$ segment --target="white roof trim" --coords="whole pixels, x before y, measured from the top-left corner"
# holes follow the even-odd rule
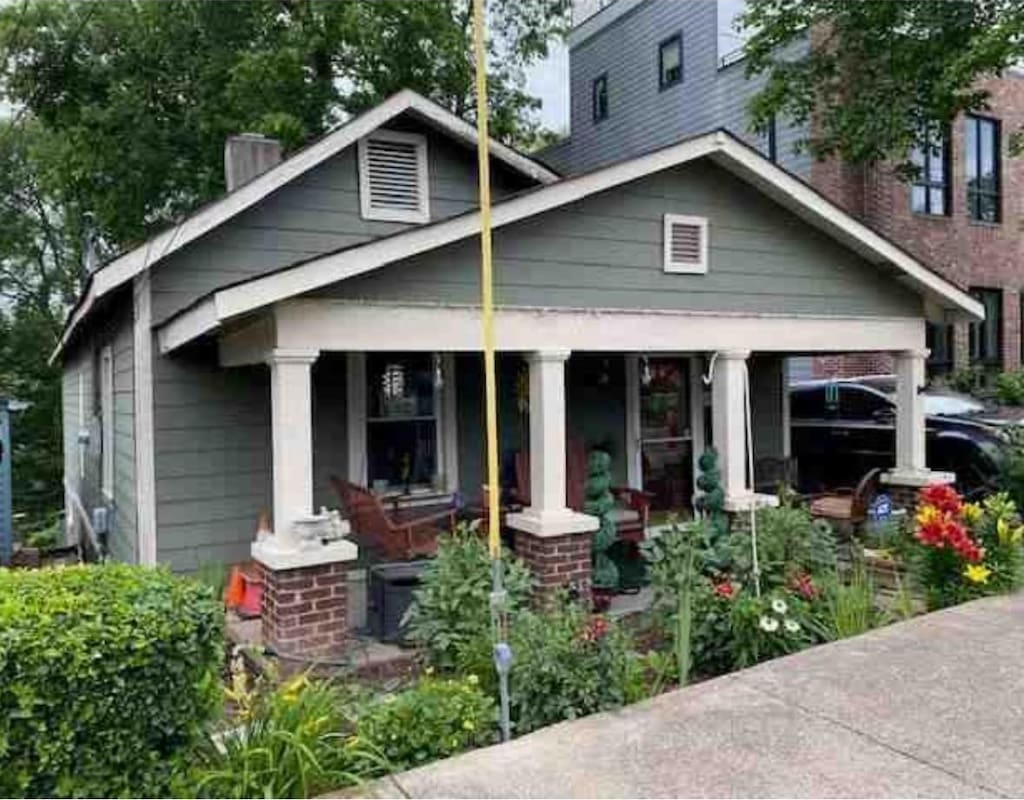
[[[475,127],[433,102],[411,90],[403,90],[372,109],[354,118],[296,154],[232,192],[200,209],[177,225],[156,235],[143,244],[108,263],[92,275],[86,292],[68,322],[51,360],[58,355],[82,319],[86,317],[97,300],[165,257],[212,230],[257,203],[272,192],[323,162],[404,112],[413,111],[455,138],[476,148],[477,136]],[[556,182],[559,176],[539,163],[492,139],[489,149],[492,155],[512,168],[544,184]]]
[[[972,318],[983,319],[985,311],[979,302],[858,221],[803,183],[730,135],[720,131],[696,137],[667,148],[573,178],[569,178],[494,205],[491,224],[497,228],[558,207],[587,196],[708,155],[718,163],[753,184],[815,226],[843,242],[877,264],[890,263],[903,273],[902,278],[940,306],[954,309]],[[169,321],[161,331],[161,349],[169,351],[200,334],[213,329],[223,321],[273,303],[373,270],[381,266],[479,233],[479,212],[474,212],[314,259],[213,293],[205,302]]]

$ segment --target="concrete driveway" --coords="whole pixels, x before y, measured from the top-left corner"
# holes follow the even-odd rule
[[[726,797],[1023,796],[1024,787],[1024,595],[983,600],[881,629],[861,637],[819,647],[621,710],[554,726],[516,740],[400,774],[373,788],[381,797],[617,797],[718,796]]]

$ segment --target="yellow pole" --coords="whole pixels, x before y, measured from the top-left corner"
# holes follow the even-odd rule
[[[494,326],[490,180],[486,58],[484,30],[485,26],[484,0],[473,0],[473,34],[475,58],[478,147],[479,195],[481,227],[481,315],[485,380],[485,416],[486,422],[489,549],[492,559],[498,558],[500,551],[499,511],[499,478]]]

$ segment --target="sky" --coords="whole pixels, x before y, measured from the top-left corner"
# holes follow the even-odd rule
[[[560,133],[567,133],[569,128],[569,64],[568,49],[564,42],[560,41],[554,44],[546,60],[533,66],[527,73],[527,91],[540,98],[543,104],[540,113],[540,118],[544,127]]]

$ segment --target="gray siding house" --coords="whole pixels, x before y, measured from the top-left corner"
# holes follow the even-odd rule
[[[71,534],[106,517],[106,547],[114,558],[192,571],[204,563],[246,560],[263,511],[281,534],[322,507],[339,505],[327,479],[334,474],[368,487],[398,508],[409,504],[475,502],[484,484],[475,133],[466,123],[412,92],[402,92],[289,158],[235,186],[225,196],[95,272],[70,317],[57,354],[64,366],[65,485]],[[788,399],[783,389],[782,362],[789,355],[856,350],[894,352],[899,367],[897,461],[889,479],[917,485],[932,479],[924,464],[924,417],[917,389],[923,377],[925,319],[979,319],[981,305],[728,132],[712,131],[633,157],[566,178],[496,142],[489,143],[495,196],[493,214],[503,483],[517,481],[516,454],[529,451],[529,504],[514,524],[539,535],[578,530],[580,516],[567,506],[567,452],[600,447],[611,453],[616,481],[651,491],[663,508],[690,502],[696,456],[711,442],[719,449],[730,508],[768,501],[753,492],[745,464],[744,405],[749,387],[755,458],[788,455]]]
[[[733,22],[744,5],[743,0],[616,0],[606,3],[582,3],[568,38],[570,77],[570,136],[542,153],[543,160],[564,172],[579,172],[671,144],[682,138],[722,127],[799,176],[807,178],[812,163],[807,155],[794,153],[794,144],[806,134],[802,128],[778,119],[771,134],[759,135],[750,130],[746,109],[749,99],[763,87],[763,79],[746,79],[740,48],[742,37],[736,33]],[[681,54],[677,71],[667,74]]]

